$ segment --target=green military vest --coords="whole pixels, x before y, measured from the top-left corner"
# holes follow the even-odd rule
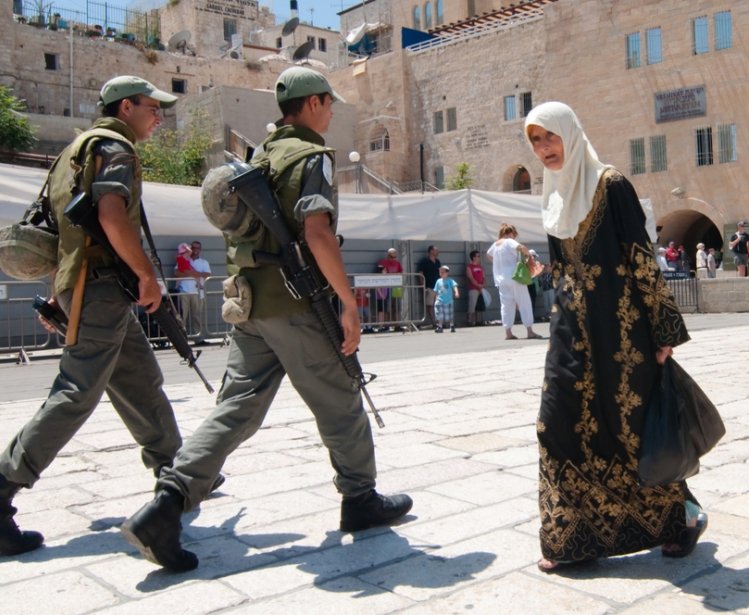
[[[251,162],[253,166],[263,168],[279,201],[284,219],[292,235],[301,238],[303,227],[294,217],[294,209],[300,197],[304,179],[303,175],[307,158],[322,153],[329,154],[333,162],[335,150],[325,146],[321,136],[310,129],[288,125],[279,128],[268,136],[255,153]],[[229,275],[240,274],[247,280],[252,290],[251,318],[263,318],[307,311],[311,308],[308,299],[295,300],[284,285],[282,275],[276,266],[256,266],[252,257],[252,250],[260,250],[275,253],[279,252],[279,247],[273,238],[266,232],[252,233],[239,240],[227,240],[227,268]],[[334,190],[334,206],[337,212],[337,196]]]
[[[103,139],[118,141],[126,145],[127,150],[132,153],[132,162],[135,166],[133,174],[133,185],[128,186],[131,197],[127,207],[128,218],[136,229],[140,229],[140,206],[142,187],[140,162],[134,149],[135,135],[127,124],[116,118],[107,117],[98,119],[91,128],[79,134],[73,142],[62,151],[49,178],[49,192],[53,215],[59,227],[58,267],[55,277],[55,295],[73,287],[78,277],[85,251],[85,234],[80,228],[72,227],[63,215],[66,207],[74,195],[83,192],[91,193],[91,189],[96,173],[96,165],[93,152],[95,144]],[[105,255],[97,255],[97,262],[91,264],[106,265],[111,264],[111,258]]]

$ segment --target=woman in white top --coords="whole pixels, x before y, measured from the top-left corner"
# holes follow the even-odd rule
[[[696,257],[696,277],[701,278],[707,276],[707,266],[708,268],[707,255],[704,243],[698,243],[696,247],[697,248]]]
[[[514,322],[516,307],[520,312],[522,323],[526,326],[528,339],[541,339],[542,336],[535,333],[532,328],[533,320],[533,312],[528,287],[511,279],[517,264],[522,256],[528,257],[529,253],[525,246],[516,241],[517,233],[516,228],[512,225],[504,223],[499,227],[498,240],[487,250],[487,256],[493,267],[494,282],[499,291],[501,307],[501,318],[507,340],[518,339],[512,333],[512,326]]]

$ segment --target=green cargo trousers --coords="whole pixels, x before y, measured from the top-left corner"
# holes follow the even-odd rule
[[[228,455],[260,428],[285,374],[313,413],[324,445],[328,448],[330,460],[335,471],[334,483],[338,491],[346,496],[356,496],[374,488],[376,472],[373,440],[369,421],[362,404],[361,394],[348,376],[315,314],[307,313],[252,320],[235,326],[232,334],[227,367],[215,409],[186,441],[176,456],[173,467],[163,469],[157,487],[168,487],[178,491],[185,497],[185,511],[194,508],[207,496]]]
[[[15,436],[0,457],[0,473],[9,481],[31,487],[93,412],[105,391],[117,412],[136,441],[142,448],[142,460],[147,467],[156,469],[171,463],[182,442],[172,408],[162,389],[163,376],[143,330],[132,311],[130,301],[113,278],[99,280],[89,279],[86,283],[78,343],[63,350],[59,371],[47,399],[34,416]],[[58,299],[66,311],[70,301],[70,291],[65,291]]]

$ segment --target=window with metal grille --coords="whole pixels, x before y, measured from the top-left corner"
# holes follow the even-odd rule
[[[236,19],[232,19],[224,18],[223,22],[224,40],[230,43],[233,35],[237,34],[237,23]]]
[[[647,58],[647,65],[662,63],[662,38],[661,27],[646,30]]]
[[[641,63],[640,34],[638,32],[627,35],[626,40],[626,65],[628,69],[639,67]]]
[[[318,50],[321,52],[325,53],[327,50],[327,42],[325,38],[318,38]]]
[[[732,47],[732,17],[730,11],[722,11],[724,12],[719,12],[714,15],[714,25],[715,47],[716,50],[720,50],[730,48]]]
[[[693,42],[693,54],[697,55],[700,54],[707,53],[709,49],[708,36],[708,20],[706,16],[696,17],[692,22]]]
[[[532,96],[531,92],[525,92],[520,95],[521,111],[522,117],[526,117],[532,109],[533,105],[532,100]]]
[[[457,115],[456,108],[447,108],[447,132],[457,130]]]
[[[514,95],[506,96],[503,98],[504,118],[507,121],[516,119],[517,115],[516,110],[516,100]]]
[[[439,134],[444,132],[444,116],[442,111],[438,111],[433,113],[433,126],[434,134]]]
[[[371,138],[370,142],[369,147],[370,152],[383,151],[390,151],[390,147],[389,134],[386,128],[382,128],[379,132]]]
[[[736,134],[736,124],[726,124],[717,126],[719,157],[719,163],[737,162]]]
[[[187,84],[186,80],[182,79],[178,79],[172,78],[172,92],[179,94],[185,94],[187,91]]]
[[[697,166],[705,166],[713,164],[713,154],[712,131],[711,127],[697,128],[695,132],[696,146],[696,160]]]
[[[638,138],[629,140],[630,164],[630,175],[642,174],[646,172],[645,147],[645,142],[644,138]]]
[[[654,172],[667,171],[667,158],[666,139],[665,135],[650,136],[650,171]]]

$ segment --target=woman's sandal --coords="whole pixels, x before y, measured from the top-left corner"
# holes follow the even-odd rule
[[[516,340],[518,339],[515,335],[511,334],[508,336],[506,336],[505,340]]]
[[[699,539],[707,528],[708,524],[708,517],[706,513],[700,512],[697,516],[697,520],[695,526],[686,528],[681,541],[677,543],[668,543],[662,546],[662,554],[664,557],[677,558],[682,558],[690,555],[694,550]]]
[[[592,563],[594,560],[564,561],[550,560],[542,557],[537,563],[537,566],[540,571],[546,574],[550,574],[578,566]]]

